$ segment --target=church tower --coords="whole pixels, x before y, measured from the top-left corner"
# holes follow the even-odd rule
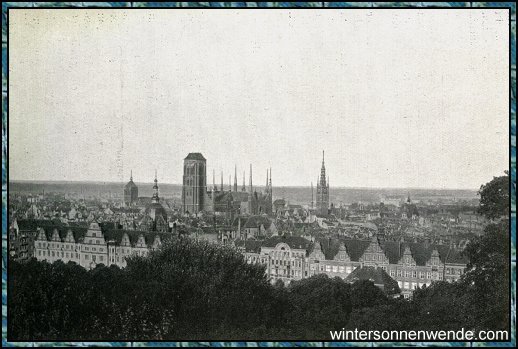
[[[184,160],[182,199],[183,214],[187,212],[197,214],[205,209],[205,195],[207,187],[206,182],[206,160],[201,153],[189,153],[187,157]]]
[[[327,216],[329,207],[329,184],[326,180],[326,173],[324,157],[324,150],[323,153],[322,165],[319,180],[317,181],[316,204],[317,214],[321,216]]]
[[[138,188],[134,182],[133,181],[132,170],[130,176],[130,181],[125,185],[124,190],[124,204],[127,206],[132,206],[136,204],[138,200]]]

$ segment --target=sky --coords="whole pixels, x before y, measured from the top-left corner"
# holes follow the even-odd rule
[[[249,165],[253,165],[254,184],[264,184],[267,168],[272,168],[273,186],[308,186],[315,183],[320,172],[323,150],[331,186],[352,187],[445,188],[476,189],[508,168],[509,148],[508,11],[496,9],[446,10],[421,9],[287,10],[176,9],[164,10],[132,9],[125,10],[11,9],[9,18],[9,180],[128,181],[132,169],[135,182],[152,182],[156,168],[160,183],[182,183],[183,160],[189,152],[201,152],[207,160],[209,185],[215,170],[217,184],[223,171],[226,184],[236,165],[240,186],[244,170],[247,182]]]

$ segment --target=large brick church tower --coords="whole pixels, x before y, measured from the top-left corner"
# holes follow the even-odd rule
[[[184,160],[182,200],[183,213],[197,214],[204,209],[205,200],[207,187],[206,182],[206,160],[201,153],[189,153],[187,157]]]

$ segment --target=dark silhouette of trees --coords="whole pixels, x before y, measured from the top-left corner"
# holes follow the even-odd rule
[[[500,217],[509,215],[509,175],[507,171],[505,171],[505,176],[495,177],[489,182],[481,186],[479,191],[480,201],[478,212],[490,219],[500,218]]]

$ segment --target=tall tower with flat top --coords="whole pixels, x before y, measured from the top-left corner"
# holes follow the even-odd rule
[[[205,196],[207,188],[206,179],[206,160],[201,153],[189,153],[187,157],[184,160],[183,178],[182,201],[183,213],[187,213],[196,214],[204,210],[205,200]]]

